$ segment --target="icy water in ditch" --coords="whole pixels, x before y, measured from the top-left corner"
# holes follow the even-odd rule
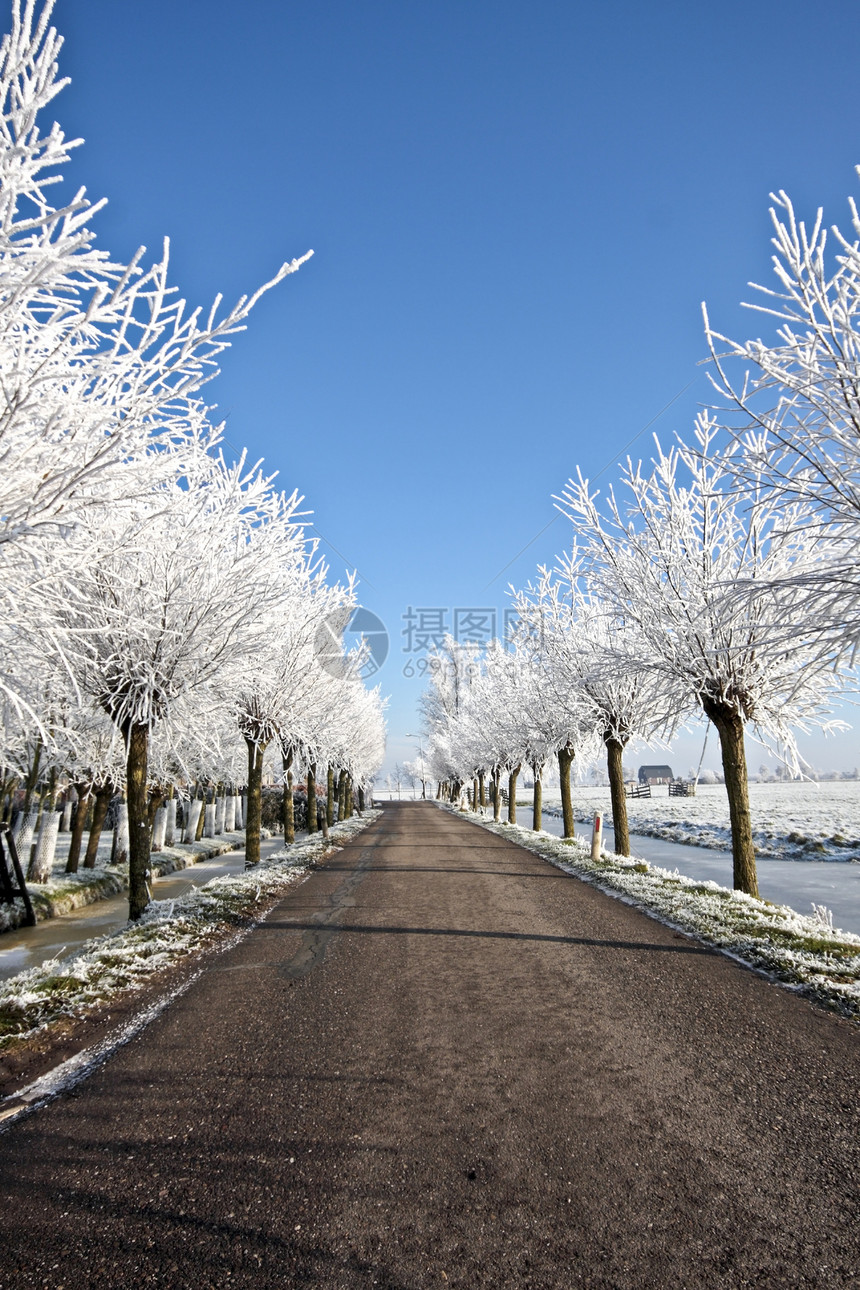
[[[85,941],[124,928],[128,921],[128,896],[123,894],[41,922],[32,928],[22,928],[0,935],[0,982],[52,959],[63,959],[76,952]],[[238,874],[244,871],[244,851],[235,851],[217,856],[156,880],[153,890],[154,896],[159,901],[176,899],[220,876]],[[283,846],[278,838],[261,842],[261,853],[264,857]]]
[[[860,935],[860,864],[835,861],[785,860],[758,858],[758,873],[760,893],[763,899],[789,906],[803,915],[812,914],[812,904],[824,905],[833,912],[834,927]],[[732,858],[730,852],[686,845],[642,835],[631,835],[631,852],[648,862],[698,880],[711,880],[730,889],[732,885]],[[561,818],[544,813],[542,822],[544,831],[560,837],[563,833]],[[532,808],[517,805],[517,823],[525,827],[532,827]],[[614,849],[613,829],[607,823],[604,833],[604,844],[607,850]],[[591,826],[577,823],[576,834],[590,840]]]

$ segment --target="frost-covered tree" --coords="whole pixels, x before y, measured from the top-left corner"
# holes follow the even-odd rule
[[[480,675],[480,652],[475,646],[458,643],[451,635],[447,635],[441,644],[428,654],[428,684],[421,696],[420,707],[429,742],[429,760],[435,776],[444,782],[453,800],[459,800],[464,783],[471,778],[476,769],[474,762],[474,749],[468,749],[464,726],[468,721],[471,692]]]
[[[771,339],[731,340],[712,327],[704,307],[706,332],[712,358],[712,380],[730,415],[723,418],[744,441],[745,454],[735,459],[734,468],[744,481],[767,482],[779,497],[810,503],[803,522],[825,540],[820,561],[802,575],[807,595],[815,598],[819,627],[838,646],[855,651],[860,641],[860,585],[856,556],[860,530],[860,215],[853,199],[849,199],[851,230],[847,235],[834,225],[830,245],[821,208],[810,229],[797,215],[786,192],[772,194],[774,287],[751,284],[758,295],[748,306],[776,324]]]
[[[571,520],[582,554],[581,572],[617,618],[635,625],[666,685],[700,706],[719,733],[731,821],[735,887],[751,894],[758,894],[748,792],[744,732],[749,723],[763,739],[776,739],[792,756],[796,731],[837,726],[829,713],[835,680],[829,659],[804,633],[806,604],[799,582],[821,558],[800,508],[786,508],[771,492],[732,494],[732,457],[715,450],[716,427],[705,415],[698,420],[695,448],[679,444],[666,454],[659,447],[650,474],[629,462],[622,474],[626,503],[611,490],[602,511],[586,480],[571,480],[559,503]],[[791,640],[783,628],[792,622]]]
[[[314,549],[301,542],[281,552],[282,582],[278,595],[259,607],[266,624],[258,650],[252,656],[237,655],[228,675],[232,706],[248,751],[248,819],[246,823],[247,862],[252,865],[259,861],[263,761],[270,742],[280,740],[284,764],[285,791],[290,791],[288,776],[300,744],[311,742],[315,733],[314,714],[327,703],[327,696],[335,679],[322,667],[314,646],[321,624],[341,612],[345,620],[344,607],[352,605],[352,589],[325,586],[325,567],[312,565]]]
[[[670,736],[680,716],[684,698],[649,661],[652,651],[633,621],[618,616],[614,605],[607,605],[583,587],[578,553],[574,550],[562,558],[554,574],[542,568],[537,584],[516,596],[515,605],[519,620],[522,648],[532,650],[540,700],[559,718],[565,718],[584,735],[595,733],[605,747],[612,805],[615,851],[629,856],[629,835],[622,758],[630,738],[651,739]]]
[[[298,499],[273,493],[259,471],[245,472],[241,463],[229,469],[215,459],[200,462],[196,474],[155,487],[150,495],[87,511],[65,544],[64,595],[55,605],[57,647],[82,693],[96,701],[120,730],[126,747],[130,846],[130,916],[138,918],[148,900],[145,878],[149,855],[148,756],[150,733],[179,700],[212,685],[236,658],[250,658],[263,647],[266,610],[284,596],[284,559],[302,544],[302,531],[294,518]]]

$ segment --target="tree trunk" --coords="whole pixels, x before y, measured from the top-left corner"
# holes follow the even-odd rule
[[[499,822],[501,809],[500,786],[500,768],[494,767],[492,771],[492,780],[493,816],[494,822]]]
[[[37,811],[31,811],[19,814],[14,833],[15,845],[22,867],[26,866],[27,877],[29,875],[29,867],[31,860],[31,850],[38,817]]]
[[[247,867],[258,864],[260,859],[261,820],[262,812],[262,781],[265,745],[246,738],[248,753],[248,771],[245,862]]]
[[[347,779],[345,799],[345,818],[351,819],[354,812],[353,787],[353,783],[351,774],[347,772]]]
[[[472,784],[472,808],[473,812],[477,812],[479,807],[478,788],[478,782],[477,777],[473,777]]]
[[[203,838],[206,820],[207,790],[203,788],[202,804],[195,831],[194,841],[198,842]]]
[[[60,832],[67,833],[71,833],[72,819],[75,803],[73,802],[71,790],[67,789],[63,794],[62,815],[60,827]]]
[[[171,785],[167,805],[167,813],[165,831],[165,844],[171,848],[175,845],[176,835],[177,800],[174,795],[174,786]]]
[[[536,831],[542,831],[542,782],[539,773],[535,769],[534,774],[533,799],[533,829]]]
[[[14,800],[15,794],[18,784],[18,779],[14,776],[4,776],[2,787],[2,796],[3,806],[2,819],[4,823],[11,824],[12,813],[14,806]]]
[[[630,850],[627,809],[622,766],[623,744],[617,739],[607,735],[605,741],[607,752],[607,764],[611,795],[614,836],[614,848],[616,853],[623,856],[629,856]]]
[[[358,792],[358,812],[360,816],[365,808],[366,802],[364,788],[359,785]]]
[[[317,804],[316,791],[316,764],[310,764],[307,769],[307,829],[309,834],[317,831],[317,815],[316,808]]]
[[[759,898],[755,851],[753,842],[744,738],[744,723],[740,714],[725,705],[703,698],[702,703],[705,712],[717,729],[721,745],[722,761],[729,804],[733,859],[733,887],[753,897]]]
[[[143,724],[132,723],[123,730],[127,753],[126,772],[129,827],[129,918],[134,921],[140,918],[149,902],[146,880],[149,867],[151,832],[148,810],[147,793],[149,727]]]
[[[291,767],[293,763],[294,753],[293,748],[288,748],[285,752],[282,747],[284,782],[283,788],[282,819],[285,845],[292,844],[295,840],[295,825],[293,791],[293,777]]]
[[[521,768],[519,764],[509,773],[508,786],[509,797],[508,806],[508,823],[512,824],[516,824],[516,795],[518,774]]]
[[[575,837],[575,827],[572,803],[570,778],[571,768],[575,754],[573,748],[568,744],[559,750],[557,755],[559,770],[563,817],[563,837],[570,838]]]
[[[485,772],[483,769],[479,773],[478,779],[479,789],[479,804],[482,809],[486,807]]]
[[[164,847],[167,827],[168,809],[167,805],[163,802],[156,810],[152,828],[151,839],[151,852],[161,852]]]
[[[32,796],[39,777],[39,769],[43,747],[40,739],[36,745],[29,771],[24,783],[25,793],[22,809],[24,817],[29,813]]]
[[[69,850],[65,872],[70,873],[78,872],[81,847],[87,817],[90,786],[87,782],[78,782],[73,785],[78,796],[77,807],[72,824]]]
[[[99,842],[101,834],[114,789],[114,785],[109,782],[102,785],[96,790],[93,813],[88,842],[83,864],[84,868],[91,869],[95,867]]]
[[[52,766],[49,773],[47,798],[45,803],[48,811],[52,813],[56,808],[57,786],[57,770],[55,766]]]
[[[346,770],[342,769],[340,773],[339,781],[338,812],[338,820],[342,822],[346,817],[347,787],[347,782],[348,778]]]

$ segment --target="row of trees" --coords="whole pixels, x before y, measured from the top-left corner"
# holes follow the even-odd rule
[[[267,750],[278,749],[278,777],[330,765],[360,787],[373,776],[381,759],[384,734],[380,696],[363,688],[358,656],[332,668],[329,641],[344,628],[356,604],[353,583],[333,584],[304,530],[299,495],[279,492],[258,465],[226,462],[200,391],[216,371],[216,361],[261,295],[299,267],[309,256],[286,263],[261,289],[224,312],[218,297],[207,314],[189,308],[168,283],[168,247],[159,262],[144,268],[142,249],[126,264],[95,248],[91,220],[97,210],[80,191],[65,205],[51,205],[51,188],[78,141],[67,141],[57,123],[43,131],[43,116],[63,86],[56,63],[62,42],[49,24],[53,3],[13,0],[11,32],[0,47],[0,647],[3,710],[3,787],[72,784],[81,798],[125,786],[129,815],[130,915],[136,919],[146,905],[153,802],[193,781],[247,782],[248,859],[259,859],[260,792]],[[316,642],[323,632],[327,665],[320,666]]]
[[[569,775],[574,756],[585,764],[603,747],[611,788],[616,850],[630,853],[621,757],[630,739],[667,742],[682,723],[704,714],[719,736],[730,814],[736,888],[758,894],[744,743],[748,731],[797,770],[796,736],[814,729],[835,730],[834,703],[851,678],[860,635],[860,583],[855,555],[860,526],[860,243],[834,229],[835,254],[830,258],[820,211],[811,232],[797,219],[786,194],[773,198],[775,289],[761,288],[754,308],[778,320],[775,340],[734,342],[716,332],[704,314],[716,405],[698,416],[691,441],[657,449],[648,466],[627,459],[618,487],[603,497],[579,474],[555,501],[572,524],[573,544],[552,570],[541,569],[534,583],[512,595],[521,623],[506,647],[496,641],[481,654],[450,640],[435,660],[424,705],[433,772],[457,793],[467,780],[476,780],[476,799],[483,801],[485,776],[497,792],[501,774],[509,776],[510,818],[514,818],[516,775],[527,764],[535,776],[535,827],[540,828],[540,778],[550,757],[559,764],[566,836],[574,832]],[[860,218],[852,201],[853,236],[860,239]]]

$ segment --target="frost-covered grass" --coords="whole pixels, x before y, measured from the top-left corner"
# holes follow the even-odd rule
[[[41,884],[27,883],[37,921],[43,921],[128,890],[128,866],[109,866],[111,844],[109,832],[100,846],[93,869],[80,868],[76,874],[64,873],[68,853],[69,835],[62,835],[58,842],[56,859],[48,882]],[[161,876],[186,868],[203,860],[245,847],[244,831],[201,840],[192,844],[164,848],[151,856],[151,867],[154,875]],[[0,933],[16,929],[24,924],[25,916],[24,903],[17,899],[13,905],[0,905]]]
[[[316,861],[365,828],[380,812],[366,810],[363,816],[333,826],[328,842],[318,834],[278,851],[242,874],[217,878],[174,901],[154,901],[141,920],[116,933],[89,941],[74,955],[60,962],[53,960],[11,978],[0,987],[0,1048],[29,1037],[62,1018],[76,1017],[115,998],[121,991],[141,989],[157,972],[218,941],[241,920],[254,917],[307,871]]]
[[[814,783],[749,784],[755,849],[759,856],[778,859],[851,861],[860,862],[860,780]],[[666,786],[654,786],[651,799],[628,799],[627,806],[631,832],[684,844],[730,850],[731,843],[727,795],[724,785],[699,785],[695,798],[669,798]],[[601,811],[611,818],[609,788],[574,786],[573,797],[576,816],[580,822],[590,822],[594,811]],[[546,809],[560,813],[557,796],[544,801]]]
[[[636,859],[605,852],[598,862],[590,859],[590,844],[582,839],[561,839],[517,826],[498,824],[469,812],[465,817],[531,850],[570,874],[615,894],[671,925],[729,953],[844,1014],[860,1020],[860,937],[832,927],[832,917],[823,908],[810,918],[789,908],[758,900],[708,881],[698,881]]]

